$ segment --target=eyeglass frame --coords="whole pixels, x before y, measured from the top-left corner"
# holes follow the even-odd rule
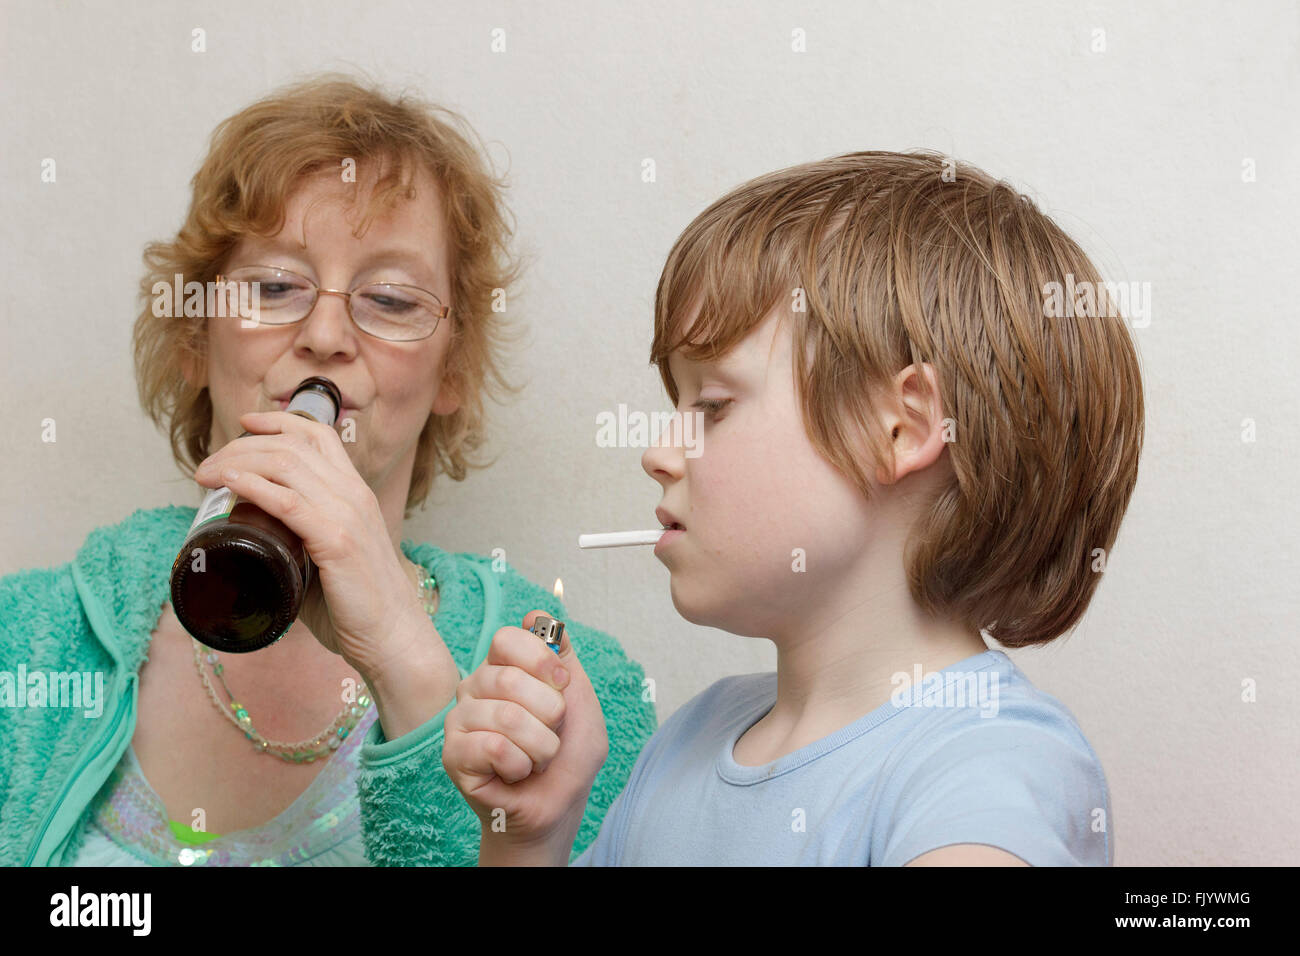
[[[363,333],[381,341],[394,342],[411,342],[422,341],[432,336],[436,331],[440,322],[450,314],[450,307],[444,304],[436,294],[420,287],[405,284],[388,282],[371,282],[360,285],[349,291],[322,288],[310,278],[280,266],[256,263],[237,267],[231,272],[246,269],[266,269],[287,274],[303,280],[315,290],[314,298],[301,318],[285,323],[260,323],[276,327],[288,327],[302,322],[308,318],[318,303],[321,294],[339,295],[345,299],[347,313],[354,326]],[[372,286],[386,286],[401,289],[408,289],[431,297],[438,305],[432,310],[436,319],[432,329],[425,335],[411,339],[388,339],[370,332],[360,326],[353,313],[352,295],[357,291]],[[216,274],[215,281],[221,283],[233,281],[228,273]]]

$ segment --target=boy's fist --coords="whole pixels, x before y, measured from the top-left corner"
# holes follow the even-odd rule
[[[443,765],[480,820],[483,832],[480,861],[492,850],[526,849],[534,855],[527,861],[566,863],[595,777],[608,755],[608,740],[600,703],[565,633],[558,655],[527,628],[542,611],[528,613],[521,627],[504,627],[496,632],[484,663],[458,685],[456,704],[444,720]]]

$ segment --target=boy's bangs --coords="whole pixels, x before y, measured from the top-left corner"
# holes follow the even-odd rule
[[[763,243],[763,236],[742,221],[707,220],[707,211],[678,241],[665,265],[656,299],[655,328],[650,361],[657,365],[674,406],[680,397],[667,360],[677,350],[690,361],[715,362],[745,338],[800,283],[783,275],[785,264],[775,243]],[[714,236],[730,233],[732,241],[723,243]]]

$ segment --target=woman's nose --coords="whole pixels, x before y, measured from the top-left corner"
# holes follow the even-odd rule
[[[360,333],[355,327],[348,311],[347,297],[322,291],[309,314],[302,320],[295,346],[309,349],[323,360],[340,353],[349,356],[355,354],[357,339]]]
[[[674,413],[668,427],[663,430],[653,445],[644,452],[642,458],[642,467],[650,477],[662,484],[682,477],[684,466],[684,456],[682,442],[679,437],[682,419],[680,413]]]

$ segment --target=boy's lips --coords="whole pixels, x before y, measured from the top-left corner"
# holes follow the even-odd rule
[[[661,536],[659,540],[654,547],[654,553],[657,556],[673,542],[685,535],[685,528],[677,528],[665,531]]]
[[[655,511],[656,517],[666,529],[654,546],[654,552],[657,557],[665,548],[684,534],[686,530],[680,521],[673,514],[660,505]]]
[[[664,528],[671,528],[675,527],[685,531],[683,523],[679,520],[670,512],[661,506],[656,508],[655,513],[656,517]]]

